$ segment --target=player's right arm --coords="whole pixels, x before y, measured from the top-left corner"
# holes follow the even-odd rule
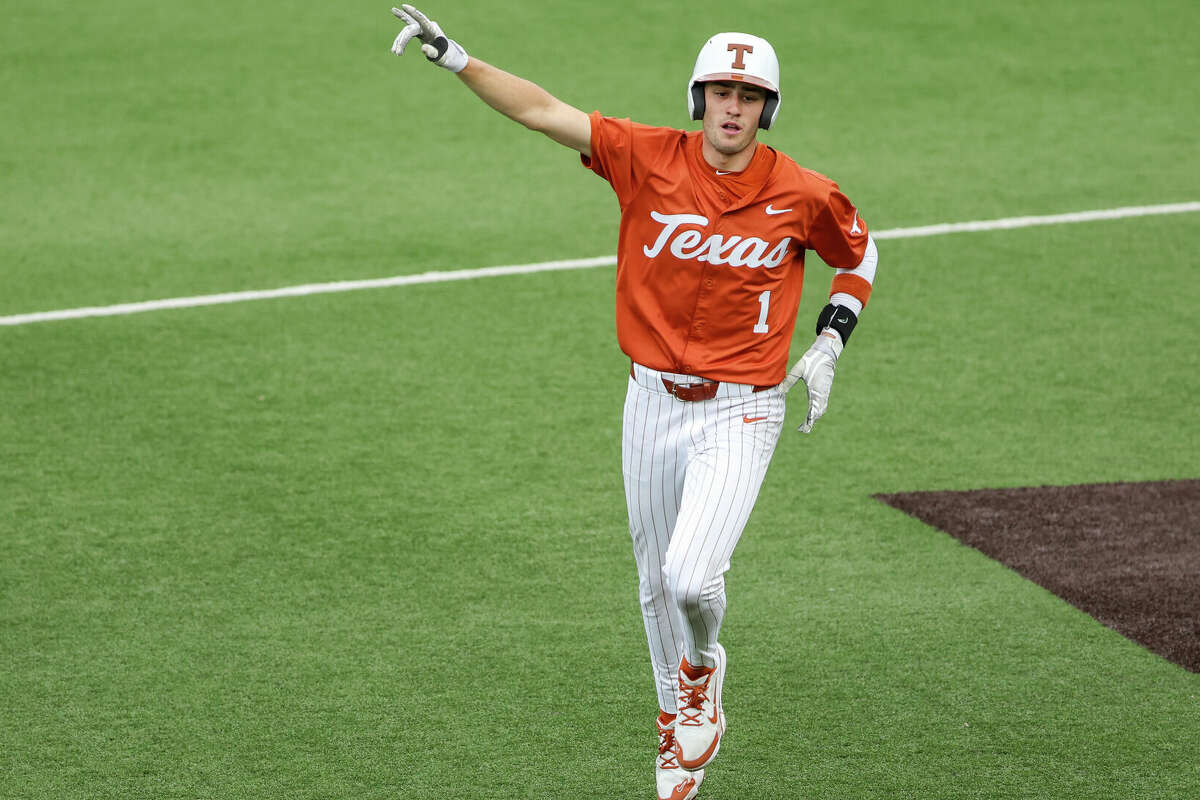
[[[469,57],[459,44],[445,36],[440,27],[411,5],[405,4],[400,8],[393,8],[392,13],[407,24],[393,43],[392,52],[402,55],[409,41],[415,37],[422,42],[421,49],[428,60],[456,73],[462,82],[491,107],[517,122],[585,155],[590,157],[591,122],[587,114],[560,100],[536,84],[495,67],[477,58]]]
[[[467,66],[458,73],[459,78],[488,105],[513,120],[585,155],[590,157],[591,122],[587,114],[555,97],[538,85],[506,72],[476,58],[471,58]]]

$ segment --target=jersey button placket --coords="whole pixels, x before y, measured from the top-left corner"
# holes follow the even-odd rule
[[[705,341],[704,333],[705,333],[707,309],[710,304],[710,296],[715,285],[715,281],[711,273],[712,265],[706,265],[701,277],[700,286],[689,339],[699,344]]]
[[[693,318],[692,328],[689,335],[689,340],[698,343],[703,349],[703,344],[706,340],[704,335],[708,311],[713,302],[712,297],[716,283],[714,270],[721,268],[706,262],[700,277],[700,286]],[[716,234],[721,218],[726,212],[722,211],[716,215],[705,231],[706,238]],[[718,192],[723,202],[728,200],[728,193],[719,188]]]

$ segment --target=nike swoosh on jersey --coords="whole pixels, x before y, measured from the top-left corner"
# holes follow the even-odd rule
[[[765,213],[769,215],[775,215],[789,212],[794,210],[790,208],[784,209],[774,209],[771,204],[768,204],[765,209]]]
[[[765,420],[769,417],[765,416],[753,417],[743,416],[743,422],[747,424],[753,423],[759,421]]]

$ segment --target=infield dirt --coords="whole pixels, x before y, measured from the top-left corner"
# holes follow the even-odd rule
[[[1200,479],[1155,482],[881,494],[874,497],[951,535],[1017,571],[1128,638],[1192,672],[1200,672]]]

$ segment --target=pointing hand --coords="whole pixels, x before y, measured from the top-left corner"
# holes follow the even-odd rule
[[[439,25],[426,17],[423,13],[410,4],[402,4],[401,8],[392,7],[392,13],[406,25],[394,41],[391,49],[397,56],[402,55],[410,40],[416,37],[422,42],[421,50],[429,61],[457,73],[466,67],[469,59],[464,49],[456,42],[446,37]]]

